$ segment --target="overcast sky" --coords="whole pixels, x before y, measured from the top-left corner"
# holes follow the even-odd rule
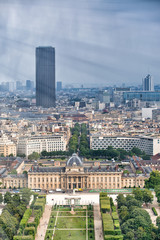
[[[55,47],[56,53],[56,81],[63,81],[63,85],[71,84],[78,88],[82,83],[85,87],[108,86],[115,85],[120,86],[123,82],[127,85],[136,85],[140,84],[143,77],[149,73],[153,76],[155,84],[160,84],[160,0],[75,0],[0,0],[0,82],[7,81],[15,81],[19,80],[24,82],[28,79],[35,81],[35,47],[40,46],[51,46]]]

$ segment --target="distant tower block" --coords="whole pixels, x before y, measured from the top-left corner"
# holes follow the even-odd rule
[[[142,81],[143,89],[143,91],[154,91],[154,87],[153,80],[152,76],[148,74]]]
[[[37,47],[36,50],[36,104],[37,106],[41,106],[47,108],[51,107],[55,107],[55,60],[55,48],[51,47]]]
[[[61,91],[62,89],[62,83],[63,82],[59,81],[57,83],[57,91]]]

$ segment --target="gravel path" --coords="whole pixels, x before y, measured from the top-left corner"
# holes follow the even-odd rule
[[[99,205],[95,204],[97,205],[94,205],[94,224],[95,236],[95,240],[101,240],[105,239],[103,237],[102,225],[102,221],[101,216],[100,209]]]
[[[154,206],[157,211],[159,217],[160,215],[160,210],[159,203],[157,201],[157,197],[155,196],[155,192],[152,192],[152,193],[154,197],[152,204],[149,205],[149,207],[144,206],[143,208],[148,212],[151,218],[153,224],[156,226],[156,220],[157,216],[155,216],[152,210],[152,206],[153,208]]]
[[[46,205],[45,208],[43,215],[40,220],[40,223],[37,229],[37,233],[35,237],[35,240],[44,240],[46,231],[47,229],[48,224],[50,217],[52,206]]]

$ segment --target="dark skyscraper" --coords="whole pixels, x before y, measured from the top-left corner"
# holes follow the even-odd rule
[[[48,108],[49,107],[55,107],[55,48],[51,47],[40,47],[36,48],[36,105]]]

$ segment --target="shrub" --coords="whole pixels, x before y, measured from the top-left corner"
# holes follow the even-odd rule
[[[100,193],[100,198],[103,197],[107,197],[107,193],[101,192]]]
[[[30,235],[35,236],[35,227],[26,227],[24,230],[24,235]]]
[[[112,212],[112,216],[113,220],[119,220],[119,218],[117,212]]]
[[[116,212],[116,206],[112,206],[112,212]]]
[[[155,207],[152,207],[152,210],[155,216],[158,216],[157,209],[156,211]]]

